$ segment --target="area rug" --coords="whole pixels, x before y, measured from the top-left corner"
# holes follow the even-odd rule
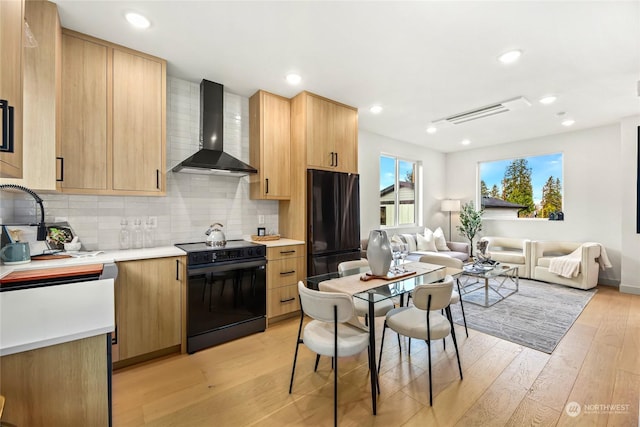
[[[488,334],[550,354],[578,317],[595,293],[597,289],[587,290],[574,289],[569,287],[524,279],[520,279],[518,292],[488,308],[483,307],[470,303],[463,303],[468,327]],[[451,306],[454,320],[458,325],[463,325],[462,316],[459,303]],[[464,297],[484,295],[483,289]]]

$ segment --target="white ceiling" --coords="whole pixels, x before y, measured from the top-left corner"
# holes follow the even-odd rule
[[[169,75],[196,82],[204,78],[223,84],[227,91],[250,97],[258,88],[289,97],[306,90],[359,108],[359,128],[447,153],[613,123],[623,117],[640,114],[639,82],[640,78],[640,1],[467,1],[413,2],[395,1],[294,1],[290,2],[148,1],[87,1],[57,0],[62,26],[167,59]],[[431,121],[522,95],[531,101],[532,107],[446,128],[431,136],[424,131]],[[145,31],[132,29],[122,16],[130,10],[145,14],[153,24]],[[524,52],[519,62],[507,66],[497,62],[497,55],[515,47]],[[298,86],[290,86],[284,79],[289,71],[296,71],[304,78]],[[547,93],[559,96],[555,104],[545,107],[536,101]],[[569,129],[560,125],[560,111],[577,122]],[[385,107],[379,116],[368,112],[373,103]],[[464,148],[459,142],[466,137],[473,142]]]

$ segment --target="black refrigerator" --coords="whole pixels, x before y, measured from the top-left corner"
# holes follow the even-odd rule
[[[360,259],[360,211],[359,188],[359,174],[354,174],[315,170],[309,169],[307,173],[307,225],[308,268],[307,275],[312,276],[337,271],[338,264],[344,261]]]

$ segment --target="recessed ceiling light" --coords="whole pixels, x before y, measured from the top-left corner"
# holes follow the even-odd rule
[[[567,127],[572,126],[575,122],[575,120],[571,119],[566,119],[561,122],[562,125]]]
[[[468,145],[472,142],[468,139],[465,139],[461,141],[461,144],[466,146],[467,145]]]
[[[503,63],[506,64],[512,63],[518,60],[522,54],[522,50],[512,50],[501,54],[498,58],[498,60]]]
[[[432,134],[436,133],[437,132],[437,128],[434,126],[429,126],[426,130],[427,133]]]
[[[550,96],[546,96],[539,99],[539,101],[541,104],[548,105],[553,103],[556,101],[557,97],[552,95],[548,95]]]
[[[125,17],[129,23],[133,26],[137,28],[144,29],[148,28],[150,25],[150,21],[144,16],[138,13],[134,12],[129,12],[125,14]]]
[[[301,77],[299,74],[293,73],[289,73],[286,77],[287,82],[293,85],[296,85],[300,83],[301,81]]]
[[[370,108],[370,112],[374,114],[378,114],[382,112],[383,109],[382,106],[378,105],[375,105]]]

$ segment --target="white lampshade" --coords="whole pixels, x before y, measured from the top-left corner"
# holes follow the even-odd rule
[[[456,200],[446,199],[441,201],[441,211],[448,212],[456,212],[460,211],[460,200]]]

